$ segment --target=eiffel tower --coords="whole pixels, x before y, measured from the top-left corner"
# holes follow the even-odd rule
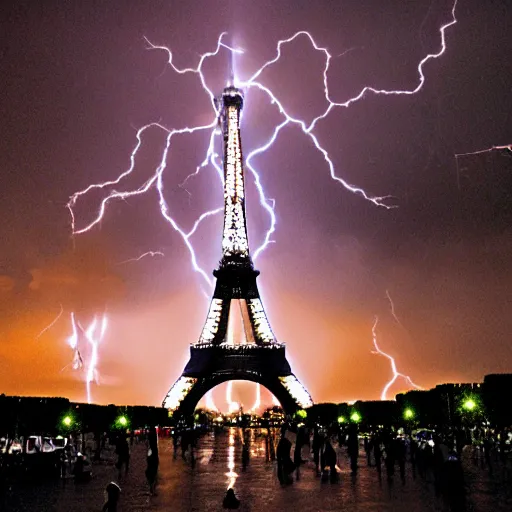
[[[205,323],[198,341],[190,346],[190,359],[180,377],[171,388],[163,402],[163,406],[182,416],[191,415],[200,399],[212,388],[223,382],[231,380],[247,380],[261,384],[272,392],[287,413],[311,406],[312,402],[310,395],[293,374],[285,355],[285,345],[276,340],[264,310],[256,282],[259,271],[255,270],[250,254],[246,225],[244,176],[240,130],[240,117],[243,106],[243,92],[233,85],[228,85],[217,100],[219,112],[219,123],[223,136],[224,194],[224,222],[222,242],[222,259],[213,274],[217,281]],[[234,344],[233,319],[238,307],[244,336],[241,343]],[[230,83],[235,83],[232,77]]]

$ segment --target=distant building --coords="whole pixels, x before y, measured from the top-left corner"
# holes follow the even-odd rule
[[[482,389],[483,402],[491,423],[500,426],[508,426],[512,425],[512,409],[510,406],[510,399],[512,395],[512,374],[491,374],[485,376]]]

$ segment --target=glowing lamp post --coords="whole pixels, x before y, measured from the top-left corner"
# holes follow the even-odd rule
[[[468,398],[470,399],[465,400],[463,404],[463,409],[468,412],[473,412],[476,410],[477,406],[476,402],[472,398]]]
[[[338,423],[341,424],[346,422],[346,418],[345,417],[341,415],[341,416],[338,417]]]
[[[296,418],[300,420],[305,420],[303,419],[307,418],[307,413],[305,410],[301,409],[298,409],[295,414]]]
[[[116,420],[116,425],[121,428],[125,428],[127,427],[129,422],[128,421],[127,417],[123,415],[120,415]]]
[[[64,427],[69,428],[73,424],[73,420],[71,416],[67,415],[62,419],[62,423]]]
[[[464,397],[459,406],[459,412],[460,412],[462,421],[468,422],[472,423],[478,420],[483,419],[483,412],[481,403],[479,397],[474,395],[471,395]]]
[[[409,408],[406,408],[404,412],[404,418],[409,421],[413,419],[415,415],[413,410]]]
[[[351,421],[355,423],[359,423],[361,420],[361,416],[357,411],[353,411],[350,417]]]

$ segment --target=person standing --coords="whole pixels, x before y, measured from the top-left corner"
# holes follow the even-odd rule
[[[403,485],[405,482],[405,467],[407,447],[403,438],[397,437],[394,442],[395,452],[395,456],[399,466],[400,476]]]
[[[116,452],[118,456],[118,461],[117,459],[116,467],[119,473],[119,478],[121,476],[122,469],[124,465],[125,471],[125,476],[128,472],[129,468],[130,455],[129,446],[125,435],[120,435],[117,440],[116,447]]]
[[[367,466],[371,467],[371,459],[372,443],[370,438],[367,434],[364,438],[364,449],[366,454],[367,462]]]
[[[350,427],[347,439],[347,450],[351,463],[351,467],[352,475],[356,475],[358,466],[357,466],[359,451],[359,442],[357,425],[354,424]]]
[[[312,447],[315,466],[316,474],[320,476],[320,453],[323,446],[324,440],[317,427],[315,427],[313,437]]]
[[[394,475],[395,467],[395,463],[396,447],[395,440],[389,431],[385,437],[384,441],[385,461],[386,472],[388,483],[392,483]]]
[[[382,441],[381,437],[379,433],[375,433],[372,438],[372,442],[374,455],[375,463],[379,477],[380,479],[381,473],[382,449],[381,444],[382,446]]]
[[[159,464],[158,439],[156,429],[153,426],[149,431],[148,440],[147,467],[145,473],[151,495],[155,495],[155,489],[157,480],[157,476]]]
[[[337,480],[337,476],[336,463],[337,459],[336,452],[333,447],[329,439],[326,439],[322,450],[321,457],[321,463],[322,481],[327,479],[327,468],[329,468],[329,474],[331,482],[335,482]]]
[[[290,456],[291,447],[291,443],[286,437],[286,427],[283,427],[281,434],[281,438],[278,444],[277,449],[278,473],[278,478],[281,484],[289,484],[293,481],[291,474],[295,468],[294,464]]]

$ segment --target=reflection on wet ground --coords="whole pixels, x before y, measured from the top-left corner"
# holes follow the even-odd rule
[[[250,430],[245,432],[235,428],[216,434],[206,434],[199,441],[192,459],[189,453],[184,461],[180,454],[174,458],[172,441],[160,439],[160,463],[157,496],[149,496],[144,474],[146,466],[146,448],[144,443],[133,446],[130,472],[118,482],[123,490],[118,512],[147,511],[219,511],[227,488],[232,486],[241,502],[240,511],[305,511],[318,512],[339,510],[371,512],[404,511],[408,512],[443,511],[447,509],[441,498],[436,498],[432,478],[413,477],[411,468],[408,464],[405,485],[401,484],[398,473],[392,483],[388,484],[385,477],[380,479],[375,467],[368,467],[362,453],[359,460],[359,471],[355,479],[351,476],[345,449],[338,450],[338,465],[341,470],[340,479],[335,483],[322,482],[316,475],[312,463],[302,465],[300,479],[289,486],[283,487],[278,483],[274,458],[276,433],[269,437],[258,431]],[[112,460],[100,465],[95,465],[93,481],[79,485],[69,480],[65,485],[61,482],[13,486],[8,496],[6,506],[9,511],[81,512],[101,510],[104,498],[104,488],[109,481],[117,479],[117,473]],[[502,512],[512,510],[512,477],[496,467],[493,476],[473,462],[467,455],[464,466],[468,491],[468,510]]]

